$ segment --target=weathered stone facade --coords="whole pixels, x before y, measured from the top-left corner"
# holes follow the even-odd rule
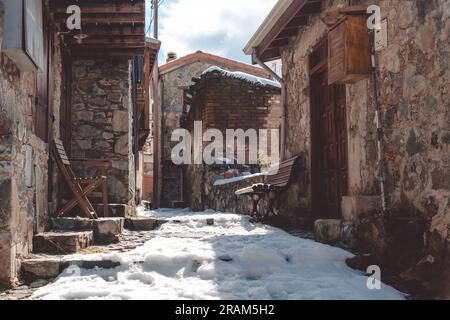
[[[204,165],[190,165],[188,171],[188,201],[191,208],[196,211],[201,211],[211,209],[218,211],[242,214],[251,214],[253,209],[253,202],[250,197],[246,196],[239,197],[234,194],[238,190],[264,181],[264,176],[257,176],[245,179],[238,182],[233,182],[221,185],[213,185],[224,171],[219,167]],[[267,206],[266,199],[262,199],[259,206],[264,210]]]
[[[196,62],[182,67],[173,72],[162,75],[163,90],[162,103],[163,108],[162,119],[162,156],[163,164],[162,169],[161,207],[172,207],[172,201],[183,201],[182,189],[181,185],[182,177],[181,179],[182,171],[172,164],[170,159],[171,155],[171,148],[172,142],[170,141],[173,130],[181,127],[180,120],[183,113],[183,98],[184,90],[193,84],[192,78],[197,77],[206,69],[212,65],[205,62]]]
[[[77,60],[73,62],[72,123],[72,134],[71,157],[94,159],[111,159],[112,165],[108,173],[108,184],[109,202],[134,206],[135,184],[135,169],[132,136],[132,107],[130,89],[130,65],[129,60]]]
[[[36,73],[20,71],[14,62],[0,51],[0,216],[0,281],[9,284],[17,277],[19,268],[19,259],[28,255],[32,248],[32,239],[34,232],[43,232],[48,214],[48,145],[35,135],[35,113]],[[61,59],[58,36],[54,38],[55,48],[53,59],[53,77],[54,81],[53,110],[55,118],[59,119],[61,80]],[[3,42],[3,13],[0,8],[0,49]],[[53,132],[55,137],[59,137],[59,130]]]
[[[161,147],[162,151],[161,159],[162,163],[161,169],[161,207],[172,207],[174,202],[184,202],[181,184],[183,180],[182,175],[182,170],[173,165],[171,161],[171,151],[174,144],[170,140],[174,129],[180,128],[180,121],[183,114],[183,104],[184,90],[189,88],[193,83],[192,78],[199,77],[204,70],[214,65],[229,71],[244,71],[252,67],[244,64],[240,68],[238,63],[234,61],[232,66],[226,60],[217,56],[214,61],[208,61],[201,59],[185,64],[173,70],[168,70],[161,73],[161,82],[162,88],[161,107],[162,113],[161,117],[162,127]],[[261,68],[260,73],[265,73]],[[223,60],[222,64],[219,60]]]
[[[381,7],[382,19],[387,19],[388,46],[378,53],[382,109],[384,114],[383,127],[385,134],[383,147],[386,163],[386,190],[389,211],[396,223],[404,216],[429,222],[426,233],[430,239],[426,251],[439,255],[447,246],[450,218],[449,158],[450,106],[448,101],[450,77],[450,39],[450,3],[446,1],[351,1],[355,5],[376,4]],[[364,242],[363,247],[378,251],[389,245],[384,222],[366,215],[372,211],[379,212],[380,204],[374,209],[372,205],[364,206],[368,199],[374,200],[380,194],[377,175],[375,108],[372,79],[367,79],[346,86],[348,149],[348,190],[342,202],[349,214],[342,217],[344,238],[356,240],[355,246]],[[299,154],[305,157],[305,176],[301,183],[292,185],[288,197],[294,206],[288,205],[283,211],[294,216],[305,216],[314,219],[311,205],[311,130],[309,76],[309,56],[314,45],[326,36],[327,28],[318,15],[313,15],[306,27],[301,28],[298,35],[282,50],[283,76],[286,83],[288,96],[286,158]],[[325,1],[324,10],[349,5],[347,0]]]

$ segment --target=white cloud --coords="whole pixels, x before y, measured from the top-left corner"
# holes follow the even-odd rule
[[[181,56],[200,50],[234,59],[249,62],[249,57],[244,56],[242,49],[278,0],[165,0],[160,8],[160,39],[162,43],[161,56],[165,56],[167,52],[174,51]]]

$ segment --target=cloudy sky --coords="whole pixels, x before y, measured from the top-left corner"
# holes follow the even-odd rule
[[[172,51],[176,52],[179,57],[199,50],[250,63],[250,58],[241,51],[245,45],[274,6],[277,0],[164,0],[160,6],[160,17],[159,26],[162,45],[160,61],[164,63],[167,52]],[[150,0],[147,0],[147,14],[150,15]]]

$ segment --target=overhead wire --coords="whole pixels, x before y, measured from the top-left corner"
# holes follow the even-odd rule
[[[150,19],[148,27],[145,34],[147,34],[146,35],[150,33],[152,25],[154,20],[153,11],[154,7],[154,3],[153,0],[150,1],[152,1],[151,6],[150,15]],[[157,6],[158,4],[158,8],[166,1],[164,0],[159,0]]]

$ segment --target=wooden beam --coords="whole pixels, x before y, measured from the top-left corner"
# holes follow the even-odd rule
[[[287,28],[282,31],[277,37],[275,40],[284,39],[292,37],[297,35],[299,30],[298,27],[294,27],[296,28]]]
[[[281,38],[283,39],[274,40],[270,45],[268,49],[275,48],[277,48],[288,45],[289,43],[289,38]]]
[[[99,51],[103,50],[106,54],[105,50],[112,50],[120,49],[128,50],[126,49],[135,50],[139,50],[143,52],[144,52],[145,46],[144,44],[138,43],[129,44],[125,45],[121,44],[85,44],[81,43],[83,44],[71,44],[70,47],[72,50]]]
[[[49,3],[50,7],[54,7],[58,5],[66,5],[64,6],[75,5],[82,6],[84,5],[99,4],[103,5],[108,6],[112,4],[130,4],[135,5],[146,1],[144,0],[49,0]]]
[[[110,3],[104,2],[88,2],[77,3],[73,1],[67,2],[59,2],[52,2],[50,6],[51,12],[57,14],[67,14],[67,9],[69,5],[76,4],[80,6],[82,16],[85,14],[117,13],[135,13],[137,14],[145,12],[145,5],[144,1],[136,2],[128,2],[120,3],[111,1]]]
[[[320,1],[318,2],[308,2],[304,7],[300,9],[297,15],[298,16],[305,16],[313,14],[320,13],[321,9],[321,3]]]
[[[145,35],[125,36],[95,36],[89,35],[89,37],[83,40],[82,39],[82,44],[89,44],[100,45],[104,44],[108,45],[109,44],[113,45],[114,44],[118,45],[139,44],[143,47],[145,47]],[[76,44],[78,43],[74,37],[69,35],[65,37],[68,44]]]
[[[145,35],[145,29],[144,25],[140,24],[135,26],[123,25],[107,25],[91,26],[87,26],[83,27],[82,32],[90,36],[124,36]]]
[[[81,21],[82,25],[96,25],[125,24],[145,24],[145,13],[134,14],[136,13],[103,13],[101,14],[82,14]],[[55,14],[54,16],[56,23],[59,23],[64,26],[64,30],[65,28],[67,18],[67,14]]]
[[[285,29],[296,28],[300,27],[301,26],[307,25],[308,21],[308,17],[306,16],[296,16],[288,23]]]
[[[261,43],[259,47],[260,54],[263,54],[269,47],[273,41],[283,30],[289,23],[297,14],[302,7],[307,3],[307,0],[300,0],[296,1],[293,1],[291,5],[288,8],[281,16],[275,25],[272,29],[266,36]]]
[[[120,58],[130,58],[135,56],[139,56],[144,54],[144,48],[125,48],[127,49],[119,48],[110,49],[106,50],[101,48],[91,48],[89,51],[84,48],[72,48],[72,56],[75,58],[109,58],[113,57]]]
[[[277,59],[281,58],[281,56],[279,48],[277,47],[278,48],[274,48],[268,49],[262,54],[260,58],[264,61],[268,61]]]

